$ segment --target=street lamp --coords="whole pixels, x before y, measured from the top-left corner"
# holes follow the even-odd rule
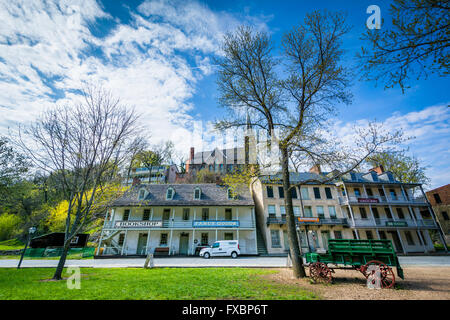
[[[25,247],[21,255],[21,257],[19,263],[17,267],[17,269],[20,269],[21,264],[26,250],[28,246],[31,239],[31,235],[35,233],[36,229],[36,227],[30,227],[28,230],[28,239],[26,243]]]

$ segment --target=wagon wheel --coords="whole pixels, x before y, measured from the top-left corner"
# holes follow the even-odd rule
[[[381,275],[381,288],[391,288],[394,286],[395,282],[395,276],[393,270],[388,266],[382,262],[375,260],[371,260],[373,261],[370,261],[365,265],[361,267],[361,271],[367,279],[371,273],[367,270],[370,265],[375,265],[379,266]],[[376,271],[372,270],[372,274]]]
[[[310,276],[313,280],[315,282],[320,282],[331,283],[332,281],[332,272],[330,268],[328,268],[326,264],[320,262],[316,262],[310,265]]]

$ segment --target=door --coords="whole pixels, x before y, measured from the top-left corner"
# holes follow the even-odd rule
[[[392,236],[394,247],[396,252],[403,252],[402,244],[401,244],[400,240],[396,231],[388,231],[388,233]]]
[[[310,252],[316,252],[318,238],[317,240],[317,234],[313,231],[309,231],[308,234],[309,245],[310,247]]]
[[[183,255],[187,255],[188,254],[189,240],[189,235],[187,234],[182,234],[180,235],[179,250],[179,254]]]
[[[163,227],[168,227],[169,225],[170,213],[170,209],[164,209],[162,218],[163,222]]]
[[[289,242],[288,235],[286,230],[283,230],[284,249],[285,251],[289,251],[290,247],[289,246]]]
[[[211,249],[211,255],[214,256],[220,255],[220,251],[221,252],[223,248],[220,247],[220,243],[219,242],[215,242],[217,243],[214,243]]]
[[[146,254],[146,250],[147,240],[148,234],[146,233],[140,233],[138,237],[138,241],[137,250],[136,254],[140,255],[144,255]]]

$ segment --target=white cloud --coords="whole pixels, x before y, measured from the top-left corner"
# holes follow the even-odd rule
[[[450,179],[450,108],[448,103],[426,107],[420,111],[415,111],[404,114],[396,112],[382,122],[383,128],[388,131],[392,132],[400,128],[404,133],[404,137],[416,137],[406,142],[405,147],[409,147],[411,154],[418,157],[422,164],[429,167],[426,174],[432,179],[431,184],[432,189],[449,183]],[[352,123],[345,123],[341,121],[335,123],[334,130],[345,143],[351,146],[354,139],[354,126],[361,127],[366,127],[369,121],[368,119],[362,119]]]
[[[137,12],[130,12],[131,20],[129,24],[119,24],[93,0],[41,1],[18,1],[0,0],[0,20],[2,24],[0,31],[0,108],[2,115],[0,122],[0,134],[6,134],[6,128],[14,123],[32,120],[47,107],[76,100],[77,96],[74,90],[81,87],[82,82],[101,83],[121,99],[123,103],[134,106],[141,115],[143,124],[150,131],[155,143],[161,140],[172,139],[179,149],[187,153],[192,142],[190,136],[193,119],[190,113],[194,107],[189,101],[196,94],[196,82],[212,72],[210,56],[219,53],[219,42],[224,32],[244,22],[251,23],[261,30],[270,17],[237,16],[227,13],[215,13],[204,5],[194,1],[146,1],[138,7]],[[87,26],[95,26],[99,19],[108,20],[114,27],[104,38],[95,37]]]

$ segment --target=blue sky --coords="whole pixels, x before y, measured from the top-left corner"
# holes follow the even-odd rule
[[[111,90],[127,104],[134,106],[142,115],[143,124],[151,133],[153,142],[168,139],[173,140],[180,151],[187,153],[191,145],[201,148],[192,137],[193,123],[201,121],[206,128],[209,122],[221,117],[223,110],[217,106],[216,76],[212,58],[220,53],[220,41],[224,33],[244,23],[270,33],[276,46],[284,32],[301,22],[307,12],[317,9],[339,10],[347,13],[348,23],[354,27],[343,42],[347,51],[346,64],[353,65],[355,54],[362,44],[358,37],[364,32],[367,17],[366,8],[372,4],[379,5],[383,19],[389,22],[388,1],[242,1],[225,0],[205,1],[115,1],[111,0],[23,1],[0,0],[0,101],[0,134],[7,134],[8,128],[33,119],[46,108],[54,104],[70,103],[78,99],[78,90],[84,82],[100,83]],[[353,86],[354,100],[351,106],[339,106],[340,112],[335,121],[340,135],[350,134],[352,124],[362,125],[374,118],[385,123],[388,128],[403,128],[406,134],[418,137],[410,143],[410,150],[427,165],[433,188],[450,182],[450,152],[448,146],[450,138],[449,78],[431,77],[412,83],[412,87],[404,94],[398,89],[384,90],[382,86],[375,87],[374,83],[355,81]],[[390,28],[388,22],[381,27]]]

